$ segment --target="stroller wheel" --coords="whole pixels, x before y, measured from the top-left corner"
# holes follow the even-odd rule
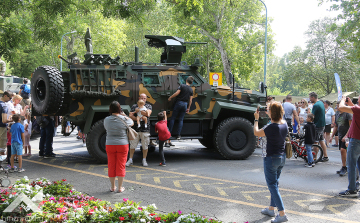
[[[2,187],[6,187],[10,186],[11,182],[9,178],[4,178],[6,177],[2,178],[1,177],[0,182],[2,186]]]

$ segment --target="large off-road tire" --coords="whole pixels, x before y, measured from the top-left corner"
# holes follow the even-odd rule
[[[64,95],[64,85],[62,76],[60,72],[57,68],[49,66],[40,66],[34,71],[33,76],[31,80],[31,98],[32,104],[35,110],[39,114],[53,114],[57,112],[61,107],[63,103]]]
[[[214,142],[215,146],[218,151],[224,158],[229,159],[246,159],[254,152],[256,144],[256,138],[253,132],[253,125],[246,119],[239,117],[232,117],[222,121],[217,127],[214,133]]]
[[[204,135],[202,139],[198,139],[201,144],[209,150],[213,150],[215,149],[213,137],[213,131],[210,131],[208,132]]]
[[[88,132],[86,143],[87,149],[90,155],[101,163],[107,163],[107,158],[106,147],[105,142],[106,144],[106,131],[104,125],[104,121],[103,119],[98,121],[91,127],[89,134]]]

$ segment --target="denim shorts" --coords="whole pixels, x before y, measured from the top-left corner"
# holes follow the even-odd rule
[[[23,145],[17,142],[13,142],[11,145],[11,154],[14,155],[23,155]]]

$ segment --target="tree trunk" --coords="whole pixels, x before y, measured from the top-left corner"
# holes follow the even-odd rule
[[[223,73],[226,79],[227,85],[230,85],[230,78],[231,66],[228,58],[227,53],[223,46],[222,47],[221,43],[218,43],[216,47],[217,47],[221,55],[222,62],[223,66]]]

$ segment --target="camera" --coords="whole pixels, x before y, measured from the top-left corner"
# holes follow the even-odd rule
[[[349,100],[349,98],[346,98],[345,102],[347,103]]]
[[[259,107],[258,110],[259,112],[263,111],[267,111],[267,107]]]

